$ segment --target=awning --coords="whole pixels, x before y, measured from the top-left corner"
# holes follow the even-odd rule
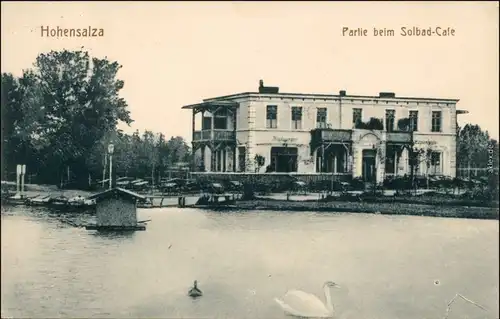
[[[239,106],[239,102],[220,100],[222,101],[211,101],[194,104],[183,106],[182,109],[192,109],[197,112],[204,111],[212,111],[220,108],[231,109],[235,108]]]

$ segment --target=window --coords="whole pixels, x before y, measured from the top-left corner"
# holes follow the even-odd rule
[[[316,120],[317,124],[317,128],[326,128],[327,126],[327,108],[317,108],[317,118]]]
[[[410,111],[409,114],[410,124],[409,122],[410,127],[410,131],[418,131],[418,111]]]
[[[239,147],[238,150],[238,166],[239,172],[245,172],[246,170],[246,148],[244,147]]]
[[[391,146],[387,146],[385,160],[385,173],[389,175],[397,173],[396,172],[396,159],[397,155],[395,147]]]
[[[432,124],[431,131],[434,132],[441,132],[441,111],[432,111]]]
[[[219,129],[226,130],[228,127],[228,114],[227,109],[219,109],[214,115],[214,129]]]
[[[211,123],[212,121],[211,117],[203,117],[202,126],[202,130],[210,130],[211,128]]]
[[[298,162],[297,160],[298,156],[298,149],[295,147],[271,147],[271,156],[270,167],[272,171],[277,172],[297,172]]]
[[[266,115],[267,122],[266,127],[269,128],[277,128],[277,106],[275,105],[269,105],[267,106]]]
[[[387,132],[391,132],[394,130],[395,116],[395,110],[386,110],[385,114],[385,118],[386,124],[385,122],[386,130]]]
[[[358,108],[354,108],[353,111],[353,124],[356,125],[358,123],[362,121],[362,109]]]
[[[441,169],[441,154],[440,152],[432,151],[430,155],[430,169],[429,174],[432,175],[440,175],[442,174]]]
[[[302,129],[302,107],[292,107],[292,111],[291,109],[292,115],[292,129]]]

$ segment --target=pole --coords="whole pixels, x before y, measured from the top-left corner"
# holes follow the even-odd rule
[[[411,187],[413,190],[414,184],[414,167],[415,163],[414,154],[414,133],[412,128],[410,138],[410,153],[409,151],[410,159],[410,181]]]
[[[18,164],[16,167],[16,193],[20,193],[20,181],[21,169],[21,165]]]
[[[154,166],[155,164],[153,160],[152,165],[151,177],[152,179],[152,192],[154,192],[154,184],[155,186],[154,179]]]
[[[107,153],[105,153],[105,156],[103,169],[102,184],[102,188],[104,189],[105,178],[107,167]]]
[[[109,174],[109,189],[113,188],[112,187],[112,155],[111,153],[109,157],[110,161]]]
[[[26,169],[26,165],[22,165],[21,176],[21,196],[25,195],[24,194],[24,186]]]

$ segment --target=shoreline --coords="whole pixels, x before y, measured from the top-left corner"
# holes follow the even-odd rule
[[[237,210],[247,211],[254,210],[268,210],[289,212],[298,211],[344,213],[363,213],[389,215],[401,215],[476,219],[499,220],[499,208],[498,201],[486,201],[475,199],[456,198],[445,196],[388,197],[380,196],[371,196],[343,198],[315,199],[296,200],[292,199],[288,200],[281,198],[268,198],[257,196],[250,200],[238,200],[230,207],[221,206],[217,207],[204,207],[200,209],[217,210]],[[62,190],[44,185],[29,187],[25,194],[29,197],[40,195],[62,195],[71,196],[82,195],[86,197],[93,192],[74,190]],[[177,197],[186,195],[173,195],[164,197],[171,197],[172,201],[168,206],[177,206]]]
[[[240,200],[235,202],[236,210],[259,210],[290,211],[312,211],[317,212],[348,213],[363,213],[389,215],[403,215],[416,216],[439,217],[476,219],[499,220],[499,209],[495,207],[464,206],[456,205],[440,205],[409,203],[393,202],[395,203],[381,202],[374,202],[322,201],[303,201],[264,199],[258,198],[251,200]]]

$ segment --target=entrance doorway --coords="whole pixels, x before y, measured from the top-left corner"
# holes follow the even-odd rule
[[[297,172],[297,165],[298,149],[295,147],[271,147],[271,162],[270,166],[271,171],[278,172]]]
[[[365,182],[375,182],[376,180],[376,150],[363,150],[362,155],[362,177]]]

